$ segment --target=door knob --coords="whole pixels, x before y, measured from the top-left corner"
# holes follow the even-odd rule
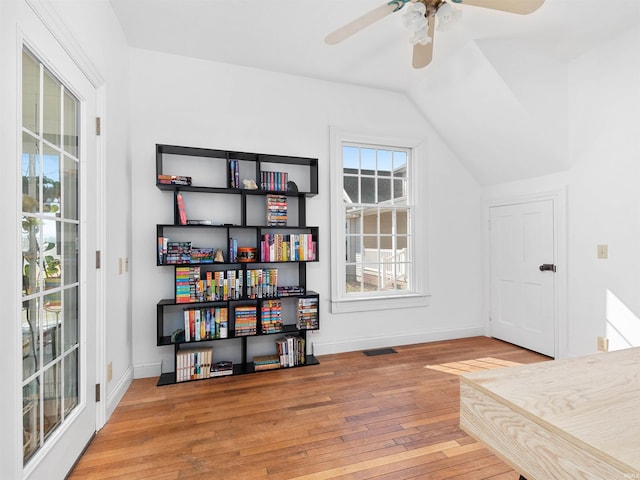
[[[551,271],[556,272],[556,265],[554,264],[543,264],[539,266],[539,270],[542,271]]]

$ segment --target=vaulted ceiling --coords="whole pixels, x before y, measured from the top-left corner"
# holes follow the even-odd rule
[[[396,91],[407,95],[481,184],[492,184],[566,170],[570,165],[568,142],[568,80],[570,62],[581,55],[640,23],[640,0],[548,0],[537,12],[524,16],[463,5],[461,19],[447,30],[436,30],[432,64],[418,71],[411,67],[411,48],[402,20],[402,11],[390,15],[338,45],[329,46],[323,42],[327,33],[384,3],[378,0],[110,0],[131,46],[146,49],[296,75]]]

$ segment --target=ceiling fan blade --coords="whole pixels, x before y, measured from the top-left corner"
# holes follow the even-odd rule
[[[403,7],[405,2],[401,1],[399,6],[397,3],[392,2],[383,5],[359,17],[334,31],[326,36],[325,43],[332,45],[339,43],[349,37],[397,10]]]
[[[435,23],[435,13],[428,16],[428,36],[432,39],[428,44],[424,45],[418,43],[414,46],[412,64],[415,69],[424,68],[432,61],[434,39]]]
[[[453,3],[474,6],[524,15],[532,13],[541,7],[545,0],[452,0]]]

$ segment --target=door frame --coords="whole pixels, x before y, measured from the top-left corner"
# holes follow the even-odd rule
[[[554,248],[556,269],[554,287],[554,358],[566,358],[568,353],[567,288],[568,273],[567,250],[567,211],[566,207],[567,191],[566,187],[524,194],[502,195],[485,199],[482,212],[483,262],[483,298],[482,313],[485,335],[491,337],[491,250],[490,217],[491,208],[496,207],[550,200],[553,206]]]
[[[26,7],[31,9],[45,30],[47,30],[92,86],[95,92],[96,115],[100,117],[104,126],[105,120],[105,81],[80,44],[73,35],[53,6],[48,0],[24,0]],[[106,266],[104,260],[100,269],[93,269],[89,263],[89,272],[96,272],[96,304],[85,311],[89,318],[95,319],[95,377],[102,393],[102,398],[95,406],[95,430],[98,431],[104,425],[106,416],[106,386],[105,379],[106,353],[105,294]],[[105,133],[103,127],[101,135],[96,135],[96,147],[94,152],[96,176],[95,182],[96,192],[96,249],[102,251],[102,259],[106,257],[105,249],[106,245],[105,210],[106,206],[105,163]],[[18,59],[22,54],[22,47],[26,45],[38,52],[37,44],[33,45],[18,24],[15,48]],[[16,80],[16,91],[21,92],[21,73],[18,68]],[[23,469],[23,475],[27,475],[38,467],[39,460],[27,469]],[[90,250],[87,254],[87,261],[92,262],[93,254]],[[20,132],[18,121],[16,135],[17,139]],[[22,456],[15,461],[22,465]],[[87,386],[89,392],[93,391],[92,386]],[[91,119],[87,119],[90,125],[94,123]],[[48,451],[45,446],[43,452]]]

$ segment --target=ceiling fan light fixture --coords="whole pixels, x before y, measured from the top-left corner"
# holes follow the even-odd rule
[[[410,37],[409,41],[413,45],[419,44],[426,45],[432,41],[432,40],[428,33],[428,20],[426,16],[426,5],[420,2],[416,2],[408,4],[406,13],[403,16],[403,23],[410,33]]]

